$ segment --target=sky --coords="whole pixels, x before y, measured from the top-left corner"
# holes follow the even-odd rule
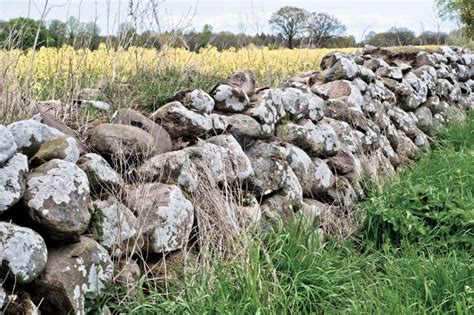
[[[448,32],[458,27],[454,22],[442,21],[437,17],[433,0],[301,0],[291,1],[269,0],[110,0],[0,0],[0,20],[6,20],[16,17],[31,17],[38,20],[43,16],[45,20],[57,19],[66,20],[68,16],[74,16],[85,22],[96,22],[104,35],[115,32],[120,22],[134,20],[137,24],[139,29],[143,30],[149,28],[156,29],[165,30],[180,28],[186,30],[193,29],[200,30],[206,24],[212,25],[214,31],[245,32],[251,34],[271,31],[268,21],[273,12],[277,11],[280,7],[288,5],[303,8],[310,12],[325,12],[336,16],[347,28],[347,34],[354,35],[358,41],[366,34],[371,31],[379,32],[388,30],[391,26],[406,27],[419,33],[425,30],[439,30]],[[132,15],[127,14],[130,10],[130,1],[133,5]],[[156,10],[151,6],[157,3]]]

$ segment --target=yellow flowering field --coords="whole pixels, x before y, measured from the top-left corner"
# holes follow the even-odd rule
[[[205,48],[198,53],[188,51],[182,48],[166,48],[159,50],[136,47],[113,49],[108,49],[105,45],[101,45],[98,49],[94,51],[83,49],[76,50],[68,46],[60,48],[44,48],[34,51],[30,50],[25,52],[18,50],[0,51],[0,69],[3,73],[7,73],[23,82],[29,82],[29,87],[33,89],[35,94],[48,90],[62,88],[68,85],[93,86],[103,82],[117,82],[126,83],[133,77],[147,71],[167,71],[171,69],[185,73],[225,78],[237,69],[250,69],[254,71],[259,81],[266,84],[277,81],[297,73],[319,68],[319,64],[322,57],[334,49],[274,49],[251,47],[240,49],[230,49],[220,52],[214,47]],[[341,51],[352,52],[357,48],[348,48]]]

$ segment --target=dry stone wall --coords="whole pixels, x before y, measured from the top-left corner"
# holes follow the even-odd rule
[[[375,179],[388,176],[430,148],[429,138],[450,121],[463,121],[467,111],[474,107],[474,55],[465,49],[444,47],[438,52],[400,53],[368,46],[358,54],[331,53],[323,58],[320,71],[312,71],[290,79],[278,88],[256,88],[252,71],[236,71],[225,84],[218,85],[208,93],[201,90],[184,91],[148,117],[132,109],[120,109],[111,116],[110,121],[90,129],[88,142],[81,142],[73,131],[42,111],[30,119],[0,127],[0,257],[1,267],[0,308],[21,306],[31,314],[35,312],[34,304],[41,302],[40,310],[46,312],[86,314],[86,296],[100,292],[113,278],[114,270],[128,270],[131,278],[137,279],[141,272],[137,262],[122,259],[139,250],[149,255],[178,251],[188,246],[196,224],[194,208],[189,196],[199,188],[201,174],[205,168],[221,187],[240,187],[253,202],[241,208],[250,221],[269,231],[279,221],[288,221],[297,214],[324,225],[324,213],[351,213],[364,194],[363,177],[368,176]],[[335,232],[323,227],[319,234]],[[94,101],[85,99],[80,102],[95,105]],[[111,109],[100,102],[98,109]]]

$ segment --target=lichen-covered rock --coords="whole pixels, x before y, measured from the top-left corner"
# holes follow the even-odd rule
[[[294,210],[296,211],[302,207],[303,201],[303,192],[302,187],[297,176],[293,171],[291,167],[286,167],[285,177],[283,182],[282,189],[279,194],[285,197],[287,203],[291,205]]]
[[[401,83],[389,78],[384,78],[383,81],[386,86],[395,93],[397,100],[397,105],[401,108],[405,110],[415,110],[420,104],[426,100],[426,92],[424,97],[418,94],[412,87],[409,83],[405,81]],[[416,82],[422,82],[421,80]]]
[[[335,179],[330,169],[325,161],[316,158],[312,160],[315,167],[315,183],[312,190],[313,194],[326,193],[334,184]]]
[[[255,94],[256,85],[255,80],[256,82],[255,77],[252,71],[248,70],[236,70],[230,77],[228,81],[229,85],[238,87],[242,89],[249,97]]]
[[[345,122],[329,118],[325,118],[320,122],[327,124],[331,126],[338,136],[341,148],[346,147],[350,152],[354,153],[362,151],[362,144],[359,138],[355,134],[355,130],[353,130],[349,124]]]
[[[420,106],[414,113],[417,118],[417,127],[424,132],[430,134],[432,130],[433,120],[433,116],[431,111],[428,107],[424,106]]]
[[[148,252],[155,253],[163,253],[183,248],[187,244],[189,236],[191,232],[194,216],[194,210],[192,204],[183,195],[181,191],[177,186],[158,183],[140,184],[141,185],[127,187],[126,196],[126,202],[129,208],[136,213],[145,241],[145,247]]]
[[[250,160],[255,175],[248,178],[251,189],[252,187],[258,195],[266,195],[274,191],[276,191],[282,188],[285,180],[288,166],[286,160],[286,149],[274,143],[259,142],[247,151],[247,155]]]
[[[401,131],[398,131],[398,145],[396,149],[396,152],[402,157],[406,159],[414,159],[416,156],[418,149],[418,148],[415,143]]]
[[[225,148],[227,157],[225,161],[225,170],[226,180],[232,181],[239,180],[243,180],[252,175],[253,175],[253,171],[252,166],[248,157],[243,151],[241,147],[235,138],[231,135],[218,135],[220,136],[215,136],[208,139],[207,142]]]
[[[384,67],[389,67],[389,65],[383,59],[379,58],[373,58],[366,60],[364,63],[364,67],[365,67],[373,71],[374,72],[378,70],[379,68]]]
[[[358,75],[364,82],[368,84],[376,81],[376,76],[374,72],[370,69],[366,67],[358,65]]]
[[[187,108],[203,113],[211,113],[214,108],[215,103],[213,98],[207,93],[200,89],[196,89],[192,90],[188,90],[180,92],[173,97],[173,101],[178,101]]]
[[[235,115],[228,116],[227,119],[229,126],[228,132],[234,136],[244,150],[250,147],[254,144],[256,140],[270,139],[274,134],[264,131],[261,125],[253,118],[247,115],[241,114],[233,114]]]
[[[387,66],[383,66],[379,68],[378,68],[375,73],[377,76],[389,78],[399,81],[402,79],[403,75],[401,69],[397,67]]]
[[[287,156],[286,158],[289,165],[295,174],[302,188],[303,194],[307,195],[311,194],[315,181],[315,167],[312,162],[311,158],[309,157],[305,151],[298,147],[290,144],[286,144],[285,146],[287,150]]]
[[[242,112],[246,109],[249,104],[249,99],[246,93],[239,87],[232,86],[228,85],[218,85],[211,93],[211,94],[215,101],[215,109],[224,112],[229,112],[233,113]]]
[[[332,156],[336,154],[340,150],[340,146],[337,134],[331,126],[327,124],[322,123],[314,124],[308,120],[304,120],[300,122],[301,126],[305,128],[308,132],[308,136],[307,141],[310,146],[311,150],[310,151],[316,156],[320,155],[327,156]]]
[[[196,189],[198,181],[198,170],[190,158],[190,154],[192,154],[192,149],[173,151],[158,155],[144,162],[137,170],[139,177],[146,181],[157,181],[165,183],[178,185],[185,190],[189,192],[193,192]]]
[[[125,258],[117,261],[114,265],[114,283],[118,285],[127,290],[127,292],[133,296],[135,295],[138,289],[138,284],[142,274],[139,266],[137,262],[131,258]]]
[[[270,196],[263,201],[261,205],[261,227],[263,231],[268,233],[273,231],[282,225],[286,224],[290,222],[294,216],[294,210],[291,204],[289,204],[285,197],[279,194],[275,194]]]
[[[418,68],[422,66],[435,66],[437,62],[434,56],[428,52],[424,51],[420,51],[417,55],[415,61],[415,67]]]
[[[344,150],[340,150],[338,154],[332,157],[327,160],[327,164],[332,171],[337,175],[343,175],[354,171],[354,164],[356,163],[354,155],[349,151]]]
[[[11,277],[18,283],[23,284],[32,282],[44,269],[48,256],[48,251],[45,243],[42,237],[34,231],[28,228],[21,227],[11,223],[4,222],[0,222],[0,264],[7,268],[0,272],[1,276],[7,276]]]
[[[16,152],[17,146],[14,138],[11,132],[5,126],[1,125],[0,126],[0,139],[2,139],[0,143],[0,165],[1,165],[9,159]]]
[[[7,295],[3,288],[0,285],[0,311],[2,310],[4,305],[6,304],[5,302]]]
[[[352,59],[348,58],[340,58],[336,63],[326,70],[324,72],[324,81],[327,82],[342,79],[346,79],[350,80],[356,77],[358,70],[358,66]]]
[[[61,132],[44,124],[32,119],[15,122],[7,126],[14,138],[18,149],[29,157],[31,157],[37,152],[42,143],[64,135]]]
[[[103,101],[95,100],[81,100],[80,102],[79,100],[80,106],[81,108],[85,108],[85,109],[89,108],[93,108],[93,109],[102,111],[109,112],[112,110],[112,106],[108,103]]]
[[[27,175],[26,186],[24,197],[24,201],[29,218],[38,225],[48,238],[60,240],[82,234],[86,229],[90,220],[90,214],[88,210],[89,198],[90,190],[87,175],[78,167],[73,163],[61,160],[55,159],[40,166]]]
[[[31,163],[34,165],[39,165],[54,159],[61,159],[69,162],[76,163],[79,158],[80,152],[79,147],[75,138],[67,136],[62,136],[42,143],[39,149],[33,157]]]
[[[308,118],[314,121],[318,121],[324,117],[324,101],[317,96],[312,94],[304,93],[298,89],[294,88],[288,88],[282,92],[282,100],[285,111],[294,119]]]
[[[167,130],[172,139],[183,137],[200,137],[211,131],[213,128],[212,120],[208,117],[195,112],[188,109],[180,103],[175,101],[167,104],[161,107],[150,116],[150,118]]]
[[[96,295],[101,293],[107,283],[111,282],[113,274],[113,263],[105,248],[95,241],[89,238],[80,236],[79,242],[71,244],[67,244],[49,249],[48,261],[44,270],[41,274],[34,282],[31,292],[35,301],[41,301],[40,308],[41,312],[47,314],[73,314],[84,315],[88,313],[86,306],[86,298],[88,294]]]
[[[417,125],[417,120],[416,116],[412,112],[408,113],[401,109],[396,107],[395,107],[387,112],[395,126],[409,136],[414,136],[418,130]]]
[[[123,187],[124,183],[122,178],[107,162],[103,157],[97,154],[93,153],[87,153],[80,158],[77,164],[86,174],[88,178],[91,191],[96,194],[100,194],[102,192],[118,192]]]
[[[117,124],[110,124],[101,124],[95,127],[90,134],[89,139],[89,144],[96,150],[103,155],[128,158],[128,157],[141,158],[145,158],[154,154],[155,146],[155,142],[153,138],[150,134],[139,128],[132,126]]]
[[[351,184],[347,178],[340,176],[335,177],[334,185],[328,189],[327,194],[333,201],[333,203],[339,206],[348,207],[353,207],[355,202],[357,199],[357,194],[353,188]]]
[[[172,144],[170,136],[166,130],[156,123],[135,110],[129,109],[120,109],[112,116],[112,123],[119,124],[128,125],[140,128],[148,133],[153,137],[155,141],[154,152],[158,154],[164,153],[172,150]]]
[[[18,202],[23,197],[24,189],[24,175],[28,170],[28,164],[27,157],[21,153],[17,153],[10,158],[4,165],[0,165],[0,215]]]
[[[246,111],[247,114],[255,118],[260,122],[265,133],[274,133],[276,124],[284,117],[286,113],[283,105],[282,96],[282,89],[270,88],[272,89],[266,89],[260,92],[256,96],[257,100],[250,109]]]
[[[93,228],[98,237],[98,242],[111,253],[112,256],[120,257],[122,255],[131,252],[135,247],[140,248],[143,244],[141,241],[139,231],[139,227],[137,223],[137,219],[131,211],[131,210],[114,198],[110,198],[106,200],[97,200],[91,203],[91,211],[96,218]]]

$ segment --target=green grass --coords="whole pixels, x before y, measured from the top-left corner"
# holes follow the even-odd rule
[[[250,240],[248,258],[231,262],[216,262],[212,269],[203,269],[183,274],[185,281],[174,283],[166,292],[143,279],[137,295],[118,303],[116,291],[104,296],[101,301],[116,311],[131,314],[305,314],[309,313],[324,314],[472,314],[474,310],[474,276],[472,242],[474,171],[474,115],[470,114],[467,125],[451,127],[438,136],[432,152],[423,157],[416,165],[385,185],[383,191],[373,191],[361,205],[367,213],[367,221],[353,241],[345,244],[332,240],[320,246],[311,230],[296,223],[260,240]]]

